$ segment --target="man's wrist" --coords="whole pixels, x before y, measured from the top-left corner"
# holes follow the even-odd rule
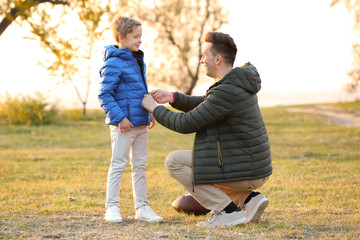
[[[154,111],[157,106],[154,106],[149,109],[150,114],[153,114]]]

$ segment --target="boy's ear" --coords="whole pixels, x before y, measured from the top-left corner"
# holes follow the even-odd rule
[[[123,43],[125,38],[124,38],[120,33],[117,38],[118,42],[119,43]]]

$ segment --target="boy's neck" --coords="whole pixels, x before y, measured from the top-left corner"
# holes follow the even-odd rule
[[[127,48],[125,47],[119,43],[118,42],[118,48],[120,49],[122,49]]]

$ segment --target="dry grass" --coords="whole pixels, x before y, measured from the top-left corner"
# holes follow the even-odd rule
[[[233,228],[207,229],[195,227],[196,222],[204,220],[206,216],[197,217],[176,213],[171,207],[171,202],[186,191],[169,176],[163,166],[163,160],[168,153],[175,150],[192,148],[193,135],[182,135],[171,132],[158,125],[149,133],[148,188],[150,204],[155,211],[166,220],[162,224],[150,224],[134,221],[134,210],[131,189],[130,167],[127,169],[122,182],[121,209],[124,222],[119,224],[108,223],[103,220],[107,169],[109,164],[110,150],[108,129],[102,121],[79,121],[57,126],[29,127],[0,127],[0,239],[360,239],[360,192],[359,188],[360,154],[360,128],[333,125],[330,119],[309,114],[288,112],[286,107],[262,109],[268,127],[272,150],[274,173],[267,184],[260,189],[270,200],[270,204],[259,223],[239,226]]]

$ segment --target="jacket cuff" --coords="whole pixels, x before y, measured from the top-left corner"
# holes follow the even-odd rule
[[[175,92],[172,92],[173,100],[173,104],[175,102],[176,96]]]

